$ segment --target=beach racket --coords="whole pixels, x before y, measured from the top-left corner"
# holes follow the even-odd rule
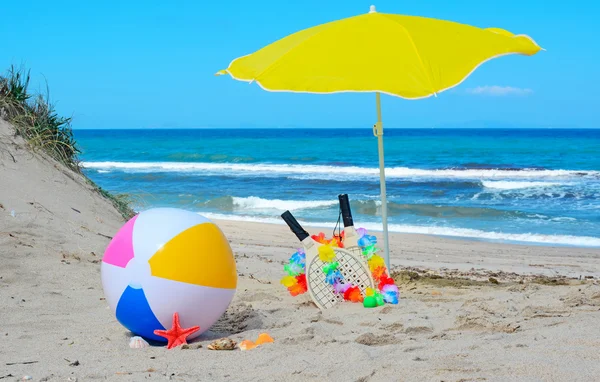
[[[338,303],[344,301],[343,294],[335,292],[333,286],[326,281],[326,275],[323,269],[326,264],[319,257],[319,247],[323,245],[312,238],[307,231],[306,232],[289,211],[285,211],[281,216],[291,230],[302,243],[305,251],[305,272],[308,291],[312,299],[319,308],[324,310],[332,307]],[[366,296],[366,288],[374,288],[374,286],[369,269],[362,260],[362,253],[359,258],[352,253],[341,248],[332,247],[335,254],[335,261],[339,263],[338,269],[344,278],[343,282],[348,283],[358,287],[363,295]]]
[[[342,194],[338,196],[341,213],[344,226],[344,234],[343,245],[345,250],[352,253],[356,257],[360,258],[367,269],[369,269],[367,260],[363,253],[362,249],[358,243],[359,236],[354,226],[348,195],[346,194]],[[368,275],[372,278],[370,270]]]

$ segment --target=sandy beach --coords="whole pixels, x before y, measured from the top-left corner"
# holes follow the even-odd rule
[[[278,281],[283,275],[283,265],[299,245],[285,225],[217,221],[235,252],[239,280],[234,300],[221,320],[187,349],[155,346],[144,349],[129,349],[130,333],[118,323],[105,302],[100,279],[100,262],[106,245],[124,222],[119,213],[80,176],[43,155],[30,152],[20,140],[13,137],[9,125],[0,120],[0,318],[0,380],[14,381],[29,375],[34,381],[130,381],[153,380],[194,381],[206,380],[303,381],[587,381],[600,379],[600,333],[597,328],[600,317],[600,249],[511,245],[443,238],[435,236],[392,234],[390,247],[394,274],[401,293],[400,304],[370,309],[349,302],[321,313],[305,295],[292,298]],[[210,351],[205,348],[215,338],[228,337],[236,341],[255,338],[262,332],[268,332],[276,341],[249,351]],[[310,233],[322,231],[317,227],[307,227]]]

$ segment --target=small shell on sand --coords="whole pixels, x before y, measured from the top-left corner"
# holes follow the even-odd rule
[[[133,349],[139,349],[149,347],[149,343],[143,339],[144,338],[137,336],[135,336],[130,338],[129,347]]]
[[[269,334],[265,333],[261,333],[258,337],[257,342],[256,340],[256,345],[261,345],[267,343],[273,343],[274,341],[274,340]]]
[[[210,344],[209,344],[207,348],[211,350],[231,350],[235,349],[236,345],[236,342],[228,338],[222,338],[214,341]]]
[[[257,345],[253,342],[248,340],[244,340],[237,346],[243,351],[250,350],[257,347]]]

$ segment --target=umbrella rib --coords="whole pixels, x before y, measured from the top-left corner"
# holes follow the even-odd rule
[[[402,24],[395,20],[389,17],[385,14],[381,14],[384,18],[391,21],[396,24],[400,26],[408,38],[415,53],[419,61],[421,68],[429,83],[433,95],[437,97],[437,92],[433,84],[431,76],[426,69],[421,56],[412,37],[410,33]]]

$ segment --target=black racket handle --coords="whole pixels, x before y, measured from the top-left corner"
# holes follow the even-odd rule
[[[343,222],[345,227],[353,226],[353,220],[351,212],[350,207],[349,199],[347,194],[340,194],[342,195],[338,195],[339,202],[342,214]]]
[[[291,230],[301,242],[305,239],[310,236],[308,232],[303,229],[302,227],[294,217],[289,211],[285,211],[281,216]]]

